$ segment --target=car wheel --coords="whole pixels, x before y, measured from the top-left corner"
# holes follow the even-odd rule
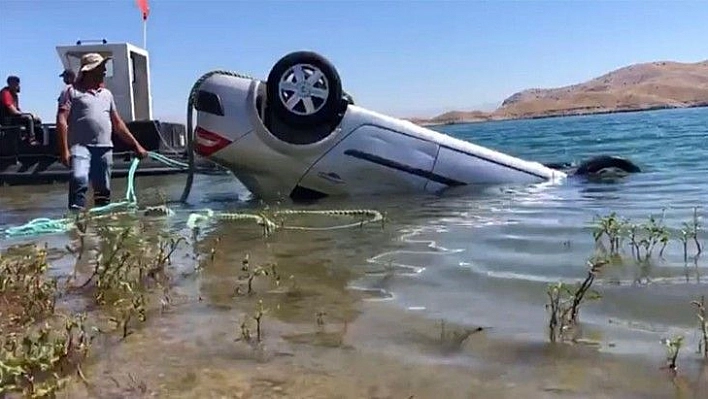
[[[638,173],[642,171],[637,165],[626,159],[613,156],[601,155],[592,158],[580,164],[575,172],[576,175],[585,176],[596,175],[600,174],[605,170],[609,170],[614,169],[619,170],[625,173]]]
[[[286,123],[300,127],[328,124],[341,117],[341,112],[343,93],[340,77],[335,67],[324,57],[316,53],[308,51],[299,51],[288,54],[279,60],[270,71],[267,82],[267,97],[269,106],[276,115]]]

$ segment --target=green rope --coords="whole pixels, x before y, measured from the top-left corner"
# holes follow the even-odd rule
[[[56,220],[45,218],[38,218],[32,220],[24,225],[20,226],[7,228],[5,232],[6,237],[24,236],[46,234],[61,232],[68,230],[73,223],[71,219],[65,218]]]
[[[266,235],[277,229],[294,230],[329,230],[353,227],[384,220],[384,216],[378,211],[365,209],[345,210],[283,210],[274,212],[272,216],[302,214],[340,216],[362,216],[361,221],[330,227],[309,227],[278,224],[262,214],[215,212],[209,208],[203,211],[191,213],[187,220],[187,226],[191,229],[202,227],[211,220],[220,220],[239,221],[252,220],[262,226]],[[75,226],[75,219],[70,216],[58,219],[40,218],[33,219],[24,225],[6,228],[3,233],[7,238],[23,236],[34,236],[66,232]],[[139,164],[139,159],[134,158],[131,163],[127,179],[126,198],[122,201],[92,208],[86,212],[94,219],[113,216],[119,213],[127,213],[134,212],[138,209],[135,188],[135,174]],[[148,152],[149,157],[157,161],[176,168],[189,168],[187,164],[171,159],[158,153]],[[144,210],[146,216],[157,215],[172,216],[175,212],[165,207],[149,207]],[[120,208],[121,212],[117,212]]]
[[[6,237],[33,236],[65,232],[72,228],[74,224],[74,218],[66,217],[60,219],[38,218],[20,226],[12,227],[5,229],[4,233]],[[124,201],[109,204],[92,208],[88,210],[88,214],[93,215],[102,215],[118,209],[124,209],[131,210],[137,207],[137,200],[134,183],[135,179],[135,174],[139,164],[139,159],[134,158],[131,163],[128,174],[128,182]],[[156,153],[148,152],[150,157],[162,162],[168,158]]]
[[[187,169],[189,166],[188,164],[170,158],[158,153],[148,152],[149,156],[153,159],[163,163],[164,164],[177,168]]]
[[[262,226],[266,235],[277,229],[286,230],[315,231],[321,231],[350,228],[376,222],[384,223],[385,219],[384,215],[375,210],[365,209],[343,210],[283,210],[274,212],[273,217],[284,215],[296,215],[300,214],[313,215],[340,216],[362,216],[360,221],[333,226],[321,227],[313,227],[278,224],[262,214],[236,213],[217,213],[210,209],[206,209],[201,213],[191,213],[187,221],[187,226],[191,229],[202,227],[211,219],[236,221],[249,220],[253,220],[258,224]]]

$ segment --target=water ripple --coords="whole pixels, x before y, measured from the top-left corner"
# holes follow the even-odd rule
[[[644,172],[613,183],[595,183],[571,180],[563,184],[498,188],[472,194],[454,189],[442,197],[411,206],[403,219],[437,226],[432,230],[420,229],[424,239],[438,247],[456,249],[452,251],[438,251],[434,261],[428,252],[421,253],[420,272],[412,279],[395,280],[388,288],[404,306],[416,305],[463,322],[475,322],[474,318],[486,317],[470,305],[474,301],[481,303],[481,296],[497,302],[489,312],[503,307],[511,312],[507,317],[525,319],[531,308],[518,306],[518,299],[542,313],[545,296],[544,285],[555,281],[578,282],[585,277],[587,261],[595,249],[590,227],[595,217],[614,211],[637,222],[647,221],[650,215],[659,216],[665,208],[665,223],[674,229],[689,221],[695,206],[708,207],[708,162],[708,145],[708,108],[637,113],[445,126],[439,129],[456,136],[518,156],[543,162],[578,162],[593,155],[608,154],[627,157],[641,166]],[[694,267],[683,267],[681,245],[675,242],[666,248],[665,260],[645,269],[630,265],[614,271],[598,281],[599,290],[610,290],[611,302],[605,301],[595,316],[631,320],[637,323],[658,323],[690,325],[693,316],[688,303],[687,293],[705,286],[695,282]],[[677,298],[684,302],[685,312],[667,308],[667,303],[677,306]],[[405,264],[415,263],[408,253]],[[698,269],[700,273],[708,267],[704,262]],[[633,293],[625,299],[625,290]],[[705,241],[708,237],[702,232],[701,239]],[[429,292],[434,287],[443,291]],[[386,255],[396,257],[395,251]]]

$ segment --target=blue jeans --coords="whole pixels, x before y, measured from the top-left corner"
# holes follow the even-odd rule
[[[73,145],[70,150],[72,175],[70,179],[68,204],[70,210],[83,210],[86,205],[86,194],[88,190],[90,182],[93,189],[94,197],[94,205],[99,206],[107,205],[110,201],[111,194],[110,185],[111,168],[113,159],[111,147],[99,147],[93,146]]]

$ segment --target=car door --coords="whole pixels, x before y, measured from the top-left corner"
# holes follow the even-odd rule
[[[424,191],[427,182],[434,165],[438,149],[438,144],[385,127],[374,125],[363,125],[354,130],[313,164],[300,181],[300,186],[330,194],[361,194],[407,192]]]

